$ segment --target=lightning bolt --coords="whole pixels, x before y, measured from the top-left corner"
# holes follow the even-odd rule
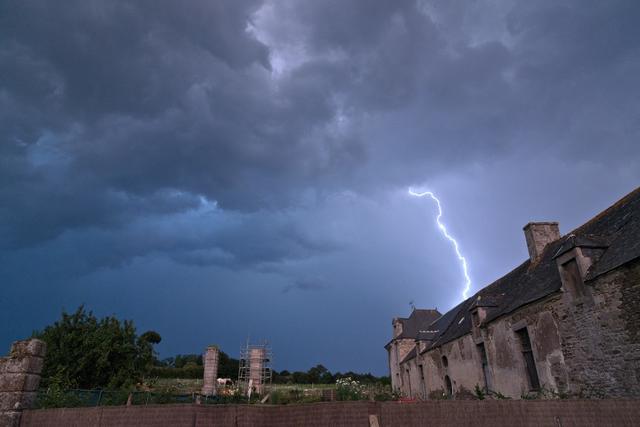
[[[417,197],[422,197],[429,196],[434,202],[435,200],[438,209],[438,213],[436,220],[438,227],[446,239],[452,243],[457,257],[461,264],[465,280],[465,286],[462,293],[463,299],[467,299],[471,286],[471,280],[468,271],[467,261],[460,251],[457,241],[449,234],[445,225],[440,221],[443,214],[440,200],[430,191],[420,192],[422,193],[416,192],[410,187],[408,191],[410,195]]]

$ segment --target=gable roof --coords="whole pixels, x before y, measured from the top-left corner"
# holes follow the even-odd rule
[[[471,332],[472,326],[469,309],[478,306],[484,306],[488,312],[485,322],[489,322],[503,315],[510,313],[523,306],[559,291],[561,287],[561,280],[555,260],[556,256],[576,246],[604,249],[604,253],[592,266],[587,274],[586,280],[588,281],[640,257],[640,187],[612,206],[570,233],[547,245],[538,259],[533,262],[527,260],[507,274],[479,291],[470,298],[462,302],[429,325],[429,330],[438,331],[428,349],[435,348]]]
[[[435,309],[413,309],[413,310],[408,318],[398,318],[394,319],[402,324],[402,332],[385,345],[387,348],[394,340],[401,339],[416,339],[427,330],[429,325],[443,315]]]

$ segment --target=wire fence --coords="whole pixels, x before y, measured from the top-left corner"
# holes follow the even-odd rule
[[[248,403],[247,397],[237,395],[226,395],[206,396],[198,393],[180,394],[169,392],[136,391],[120,390],[94,390],[75,389],[66,391],[52,390],[42,390],[38,392],[35,408],[74,407],[112,406],[127,405],[139,405],[185,403],[215,404],[238,403]]]
[[[114,406],[131,405],[184,404],[194,403],[205,404],[256,403],[286,404],[293,403],[305,403],[340,400],[390,400],[395,399],[388,386],[375,385],[359,386],[357,390],[338,390],[335,385],[292,384],[290,385],[271,385],[262,396],[254,394],[249,399],[238,390],[230,388],[221,389],[217,395],[213,396],[202,395],[198,392],[181,392],[175,389],[147,391],[112,390],[96,389],[92,390],[82,389],[61,390],[56,388],[42,389],[38,392],[34,407],[41,408]]]

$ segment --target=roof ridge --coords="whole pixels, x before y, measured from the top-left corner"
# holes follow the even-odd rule
[[[640,186],[618,200],[613,204],[589,220],[568,233],[564,235],[560,236],[560,238],[548,243],[543,250],[543,253],[550,249],[552,243],[565,239],[577,233],[580,234],[586,234],[580,231],[584,228],[587,228],[598,220],[607,215],[627,202],[632,200],[636,197],[640,197]],[[481,292],[494,285],[517,270],[524,267],[528,262],[532,264],[528,258],[521,263],[506,273],[480,289],[473,295],[470,298],[477,296]],[[542,260],[543,256],[542,255],[538,257],[538,261]]]
[[[576,228],[567,234],[568,235],[579,233],[582,233],[584,229],[601,219],[615,210],[620,208],[622,204],[623,205],[631,201],[637,197],[640,197],[640,186],[635,189],[621,198],[589,220]]]
[[[572,236],[597,241],[617,234],[619,239],[624,228],[630,223],[640,223],[640,218],[637,214],[640,210],[640,187],[638,187],[572,231],[548,243],[534,263],[528,258],[514,268],[478,290],[474,294],[443,313],[427,326],[431,329],[440,329],[436,334],[433,341],[428,348],[436,348],[468,331],[470,327],[468,313],[464,312],[478,296],[487,297],[495,297],[500,301],[495,310],[490,310],[487,321],[492,321],[499,316],[509,313],[524,305],[544,297],[560,289],[561,283],[558,270],[553,261],[553,254]],[[640,244],[635,252],[640,257]],[[602,264],[602,258],[597,265]],[[627,240],[632,238],[626,235]],[[610,246],[607,253],[611,251]]]

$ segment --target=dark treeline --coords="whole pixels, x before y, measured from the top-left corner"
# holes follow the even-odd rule
[[[384,383],[390,384],[388,377],[377,377],[369,373],[363,374],[350,371],[343,373],[339,372],[333,373],[323,366],[319,364],[306,371],[299,371],[291,372],[287,370],[273,371],[273,383],[280,384],[331,384],[340,378],[349,377],[364,384]],[[201,354],[186,354],[159,360],[150,375],[162,378],[203,378],[203,360]],[[239,361],[220,351],[220,358],[218,372],[218,377],[236,379],[238,375]]]
[[[155,361],[154,366],[151,371],[151,376],[155,376],[161,378],[203,378],[203,354],[184,354]],[[238,359],[232,358],[222,351],[219,351],[219,358],[218,377],[235,379],[238,375],[239,365]]]
[[[274,371],[273,376],[273,382],[277,384],[330,384],[335,383],[337,379],[348,377],[363,384],[372,384],[377,383],[390,384],[389,377],[384,376],[380,377],[376,377],[370,373],[363,374],[350,371],[342,373],[340,372],[333,373],[323,366],[319,364],[311,368],[307,372],[300,371],[290,372],[286,370],[280,371]]]
[[[106,388],[113,389],[143,387],[148,380],[154,378],[203,378],[203,354],[185,354],[159,360],[153,347],[163,339],[156,331],[147,331],[139,335],[132,321],[122,321],[112,316],[99,318],[81,305],[74,313],[63,312],[59,320],[40,331],[34,332],[34,336],[44,340],[47,345],[47,354],[42,373],[43,378],[42,386],[62,389],[79,388],[83,389]],[[369,373],[361,374],[352,372],[332,373],[322,365],[316,365],[305,372],[273,371],[273,382],[279,384],[331,384],[340,378],[349,377],[364,384],[377,383],[389,383],[389,377],[376,377]],[[218,377],[236,380],[238,376],[239,361],[220,350],[219,359]]]

